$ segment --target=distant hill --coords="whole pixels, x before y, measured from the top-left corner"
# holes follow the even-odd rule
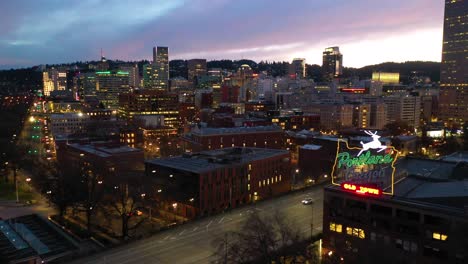
[[[372,72],[377,71],[392,72],[396,72],[400,73],[400,80],[405,83],[413,76],[426,76],[430,77],[431,81],[436,82],[440,81],[440,62],[420,61],[410,61],[402,63],[388,62],[379,64],[366,66],[361,68],[344,68],[344,73],[345,77],[358,76],[363,79],[371,78]]]
[[[403,63],[387,62],[379,64],[366,66],[361,68],[352,68],[344,67],[343,72],[343,78],[359,77],[361,79],[370,79],[373,71],[399,72],[401,82],[408,83],[410,79],[415,76],[426,76],[430,77],[431,81],[436,82],[440,81],[440,62],[420,61],[409,61]],[[0,70],[0,93],[12,93],[24,91],[41,89],[42,83],[42,76],[35,66],[30,68],[22,69]],[[250,60],[244,59],[242,60],[213,60],[207,62],[207,68],[221,68],[232,71],[237,69],[243,64],[247,64],[252,68],[254,72],[260,72],[264,71],[273,76],[282,76],[287,74],[288,70],[288,62],[264,61],[257,62]],[[170,60],[170,78],[179,76],[187,77],[187,66],[185,60]],[[323,81],[320,65],[307,65],[306,69],[308,77],[313,79],[317,82]],[[96,64],[98,61],[91,61],[81,62],[77,62],[64,64],[46,65],[48,67],[75,66],[87,72],[89,63]],[[120,65],[128,63],[120,60],[108,60],[111,69],[116,69]],[[143,65],[149,63],[148,61],[138,61],[133,63],[138,63],[140,71],[142,75]]]

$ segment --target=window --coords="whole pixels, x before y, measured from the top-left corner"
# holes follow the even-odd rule
[[[435,240],[440,240],[444,241],[448,239],[447,238],[448,236],[444,234],[434,232],[432,235],[432,238]]]
[[[346,234],[352,236],[357,237],[361,239],[364,239],[365,237],[365,233],[363,229],[348,227],[346,229]]]
[[[342,226],[341,224],[337,224],[333,222],[330,222],[330,231],[336,232],[338,233],[342,233]]]

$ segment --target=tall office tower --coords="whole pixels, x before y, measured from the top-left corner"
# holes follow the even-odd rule
[[[107,108],[110,109],[117,110],[119,105],[119,94],[121,94],[129,91],[129,81],[128,72],[116,71],[118,72],[104,71],[102,72],[96,72],[96,92],[98,100]]]
[[[464,0],[446,0],[445,4],[443,45],[440,83],[439,118],[446,122],[462,124],[468,120],[468,50],[467,46],[468,38],[468,1]]]
[[[43,94],[46,96],[50,96],[50,94],[54,89],[54,84],[53,80],[49,77],[49,72],[45,71],[43,73]]]
[[[297,78],[302,79],[306,77],[306,70],[305,59],[303,58],[294,58],[292,62],[289,66],[289,75],[292,76],[294,75]]]
[[[322,66],[323,74],[326,80],[330,81],[342,75],[343,67],[343,56],[340,52],[338,47],[330,47],[325,49],[323,53],[323,62]]]
[[[387,106],[387,122],[391,123],[392,122],[401,121],[407,123],[410,127],[418,128],[420,124],[421,106],[421,100],[419,96],[402,95],[394,95],[390,96],[387,96],[382,99]]]
[[[153,47],[153,61],[152,65],[154,73],[154,84],[152,88],[157,89],[164,90],[168,90],[169,86],[168,84],[169,80],[169,62],[168,47]]]
[[[188,73],[188,80],[191,81],[195,81],[197,77],[207,75],[207,63],[206,59],[192,59],[187,61]]]
[[[132,87],[138,87],[140,86],[139,71],[138,64],[133,64],[135,65],[129,65],[121,66],[120,69],[123,72],[128,72],[129,74],[129,86]]]

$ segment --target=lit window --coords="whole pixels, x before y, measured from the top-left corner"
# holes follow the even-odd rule
[[[346,230],[346,234],[352,236],[357,237],[361,239],[364,239],[365,237],[365,233],[363,229],[347,227]]]
[[[342,233],[342,225],[340,224],[336,224],[332,222],[330,222],[330,231],[333,231],[338,233]]]
[[[444,241],[447,240],[448,236],[444,234],[434,232],[432,237],[434,237],[432,238],[436,240],[440,240]]]

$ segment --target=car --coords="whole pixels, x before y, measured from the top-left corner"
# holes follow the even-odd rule
[[[313,204],[314,200],[311,198],[306,198],[302,200],[302,204],[306,205]]]

